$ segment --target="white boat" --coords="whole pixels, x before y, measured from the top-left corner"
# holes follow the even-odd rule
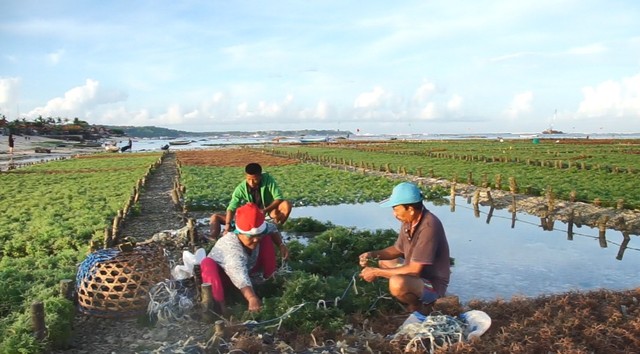
[[[187,145],[191,143],[191,141],[189,140],[173,140],[168,142],[170,143],[168,144],[173,145]]]
[[[300,142],[303,143],[315,143],[328,142],[328,137],[324,137],[322,138],[300,138]]]
[[[113,145],[106,145],[105,148],[106,151],[109,152],[117,152],[121,149],[117,146]]]

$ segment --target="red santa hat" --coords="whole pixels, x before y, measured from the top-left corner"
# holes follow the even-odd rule
[[[236,209],[235,219],[236,233],[240,233],[252,236],[263,234],[267,227],[264,214],[256,204],[252,203],[248,203]]]

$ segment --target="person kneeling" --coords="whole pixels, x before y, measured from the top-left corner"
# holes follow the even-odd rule
[[[261,274],[265,280],[273,276],[277,268],[275,246],[279,247],[280,253],[283,260],[288,258],[288,250],[280,234],[275,225],[265,221],[265,216],[261,209],[254,203],[247,203],[235,211],[235,231],[225,233],[215,244],[207,256],[201,262],[202,283],[210,283],[214,300],[224,309],[224,293],[225,287],[232,285],[239,290],[248,303],[248,310],[253,312],[260,311],[262,304],[253,287],[251,276]]]
[[[393,213],[397,220],[401,222],[400,232],[394,244],[380,250],[365,252],[359,256],[359,263],[362,268],[360,275],[366,282],[371,282],[379,278],[387,278],[389,282],[389,292],[398,300],[407,305],[407,309],[411,311],[419,311],[424,315],[428,315],[437,299],[445,296],[451,273],[450,269],[449,248],[444,228],[440,220],[423,205],[423,193],[414,183],[404,182],[395,186],[389,199],[379,204],[383,207],[392,207]]]

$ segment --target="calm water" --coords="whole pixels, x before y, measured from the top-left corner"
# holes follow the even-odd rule
[[[574,228],[573,240],[567,240],[567,225],[556,220],[553,231],[543,231],[538,217],[518,213],[515,226],[511,229],[511,213],[505,210],[495,210],[488,224],[487,219],[488,208],[480,207],[480,217],[475,217],[471,205],[466,204],[466,199],[458,198],[455,212],[451,212],[449,205],[437,206],[426,202],[427,207],[440,218],[445,227],[452,257],[456,258],[448,292],[457,295],[464,302],[474,298],[487,300],[498,298],[510,299],[513,295],[535,296],[543,294],[560,293],[572,290],[591,290],[601,288],[620,290],[639,287],[638,270],[640,266],[639,237],[633,234],[621,260],[616,259],[623,236],[619,231],[607,230],[607,248],[600,247],[597,230],[588,227]],[[371,230],[380,229],[399,229],[399,223],[393,216],[390,208],[382,208],[376,203],[365,204],[294,208],[291,217],[310,217],[324,222],[329,221],[337,225]]]
[[[640,138],[640,133],[627,134],[613,133],[578,133],[547,135],[532,133],[482,133],[478,134],[396,134],[374,135],[349,135],[349,140],[379,140],[381,141],[393,139],[402,140],[438,140],[461,139],[485,139],[489,140],[506,139],[526,139],[535,137],[555,139],[564,139],[575,138],[582,139],[588,137],[592,139],[636,139]],[[189,145],[174,145],[170,146],[170,150],[196,149],[209,148],[232,145],[273,143],[274,135],[262,135],[254,134],[242,137],[236,136],[187,137],[177,139],[190,141]],[[149,151],[160,150],[161,147],[169,143],[172,139],[139,139],[133,138],[132,151]],[[281,137],[280,142],[300,142],[301,137],[297,136],[291,136],[287,137]],[[120,141],[116,140],[117,146],[122,146],[126,144],[126,139],[121,139]],[[308,139],[325,138],[322,136],[304,136]]]

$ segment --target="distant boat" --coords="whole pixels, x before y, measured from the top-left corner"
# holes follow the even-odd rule
[[[191,141],[189,140],[173,140],[168,142],[170,143],[168,144],[173,145],[187,145],[191,143]]]
[[[542,130],[542,134],[563,134],[565,133],[559,130],[554,130],[552,126],[552,124],[550,124],[549,128],[543,131]],[[553,116],[552,123],[555,122],[557,115],[557,109],[556,109]]]
[[[328,142],[328,137],[324,137],[322,138],[300,138],[300,142],[303,143],[313,143]]]

